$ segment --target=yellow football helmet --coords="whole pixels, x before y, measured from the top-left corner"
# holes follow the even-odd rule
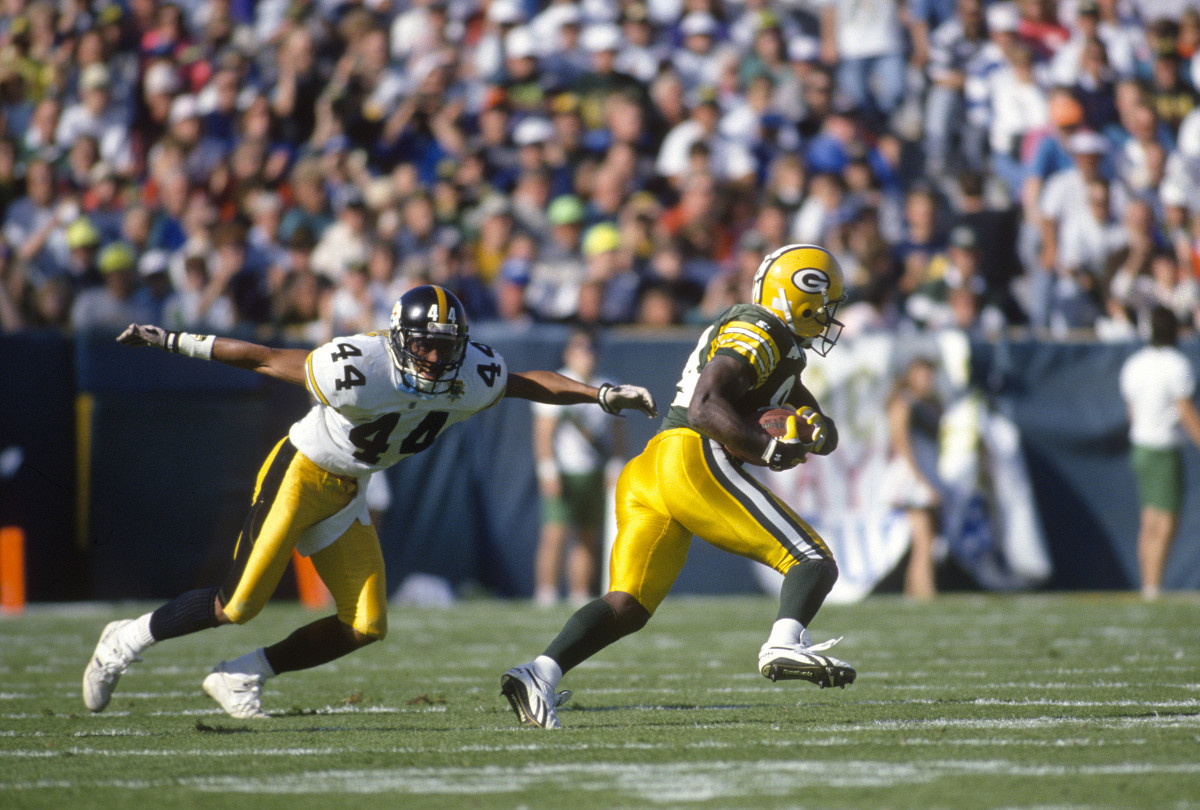
[[[799,339],[802,346],[812,349],[822,356],[826,355],[836,342],[843,326],[835,317],[837,307],[846,298],[843,273],[836,258],[826,250],[815,245],[793,244],[778,249],[765,257],[756,272],[753,283],[753,301],[779,317]]]

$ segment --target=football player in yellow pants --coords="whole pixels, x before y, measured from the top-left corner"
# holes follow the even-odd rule
[[[844,296],[843,272],[829,251],[810,245],[788,245],[765,257],[754,278],[753,303],[731,306],[704,332],[682,373],[676,397],[658,432],[642,453],[626,465],[616,487],[617,534],[610,559],[610,592],[577,610],[542,655],[503,674],[500,686],[522,725],[558,728],[556,689],[563,674],[617,640],[644,627],[682,570],[693,534],[724,550],[764,563],[784,575],[777,618],[759,654],[758,670],[769,679],[802,679],[825,687],[852,684],[857,674],[848,663],[822,653],[837,640],[813,645],[807,629],[837,579],[837,566],[825,542],[803,519],[743,469],[746,462],[781,470],[803,462],[809,453],[825,455],[837,448],[837,429],[801,382],[807,348],[825,356],[842,329],[834,314]],[[759,410],[782,406],[796,409],[783,436],[773,437],[754,422]]]
[[[277,349],[223,337],[184,334],[133,323],[117,340],[128,346],[149,346],[247,369],[308,388],[314,405],[274,449],[260,471],[251,509],[234,552],[235,568],[225,587],[192,589],[144,616],[107,624],[83,676],[83,700],[90,711],[103,711],[123,673],[152,644],[225,624],[247,622],[260,612],[279,583],[294,549],[310,559],[336,602],[336,614],[309,623],[278,643],[220,663],[203,681],[203,689],[233,717],[266,717],[261,707],[262,682],[275,675],[325,664],[384,637],[387,629],[383,555],[367,509],[366,490],[370,476],[430,446],[444,427],[466,419],[507,397],[561,405],[595,403],[611,415],[631,407],[656,416],[655,401],[644,387],[602,385],[597,388],[550,371],[509,372],[499,353],[469,339],[465,309],[456,297],[443,288],[425,284],[405,292],[395,304],[388,330],[336,338],[315,350]]]

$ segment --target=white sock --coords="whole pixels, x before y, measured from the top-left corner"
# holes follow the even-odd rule
[[[808,641],[807,631],[798,620],[787,618],[776,620],[773,625],[767,641],[768,646],[789,646],[797,644],[802,644]]]
[[[150,630],[150,620],[152,613],[146,613],[136,619],[130,624],[121,629],[121,638],[135,655],[140,655],[145,649],[154,644],[155,640]]]
[[[545,655],[540,655],[532,662],[531,667],[536,675],[550,685],[551,690],[556,688],[562,678],[562,671],[557,662]]]
[[[260,676],[265,679],[270,678],[276,675],[266,657],[264,648],[260,648],[227,662],[226,667],[229,672]]]

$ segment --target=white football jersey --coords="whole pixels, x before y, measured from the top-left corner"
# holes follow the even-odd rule
[[[406,385],[387,348],[388,332],[382,331],[337,338],[313,351],[306,360],[306,386],[316,400],[311,410],[290,428],[289,438],[300,452],[326,471],[341,475],[361,477],[386,468],[430,446],[443,429],[497,403],[506,388],[508,371],[502,357],[488,346],[469,342],[452,392],[434,395],[419,392]]]

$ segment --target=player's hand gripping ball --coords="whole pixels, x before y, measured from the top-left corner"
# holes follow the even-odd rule
[[[826,438],[824,419],[818,411],[807,406],[797,410],[787,405],[761,409],[749,418],[773,438],[761,457],[748,456],[731,448],[726,448],[732,455],[741,460],[759,466],[767,466],[774,470],[788,469],[804,462],[808,453],[819,451]]]

